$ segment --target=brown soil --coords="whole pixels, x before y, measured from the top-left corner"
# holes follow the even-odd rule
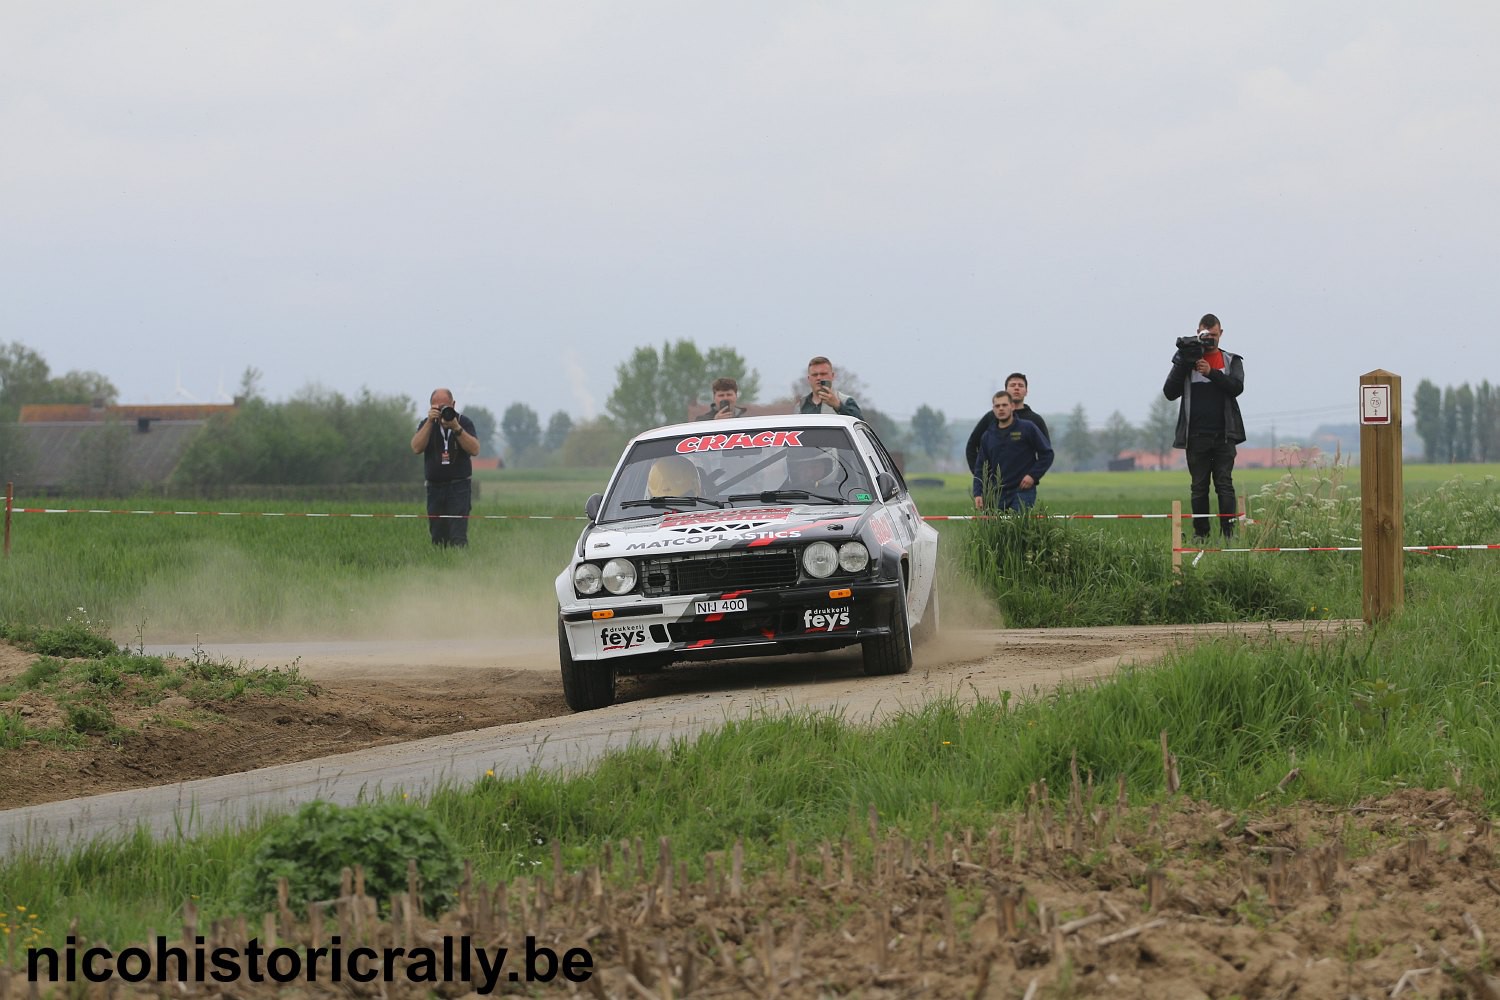
[[[377,948],[428,948],[441,955],[447,937],[458,954],[467,935],[474,947],[511,949],[495,993],[533,995],[538,986],[506,980],[513,971],[524,977],[526,936],[558,957],[585,948],[591,957],[589,983],[569,989],[572,995],[611,998],[665,997],[1070,998],[1141,1000],[1204,998],[1496,997],[1489,936],[1500,932],[1500,883],[1495,880],[1494,834],[1489,820],[1452,792],[1408,790],[1346,810],[1306,805],[1272,807],[1250,820],[1190,801],[1147,809],[1087,798],[1075,790],[978,830],[953,830],[916,842],[872,817],[859,817],[842,841],[778,857],[771,870],[741,877],[733,850],[689,867],[668,844],[623,843],[586,869],[498,886],[464,885],[458,907],[435,921],[409,911],[398,895],[387,919],[376,918],[376,902],[354,888],[327,907],[314,925],[284,914],[195,928],[211,947],[243,948],[251,935],[301,947],[362,940]],[[428,982],[409,983],[403,963],[379,994],[393,999],[434,995]],[[349,996],[349,986],[324,981],[297,988],[303,996]],[[278,988],[241,983],[217,996],[270,996]],[[436,995],[472,997],[477,983],[437,984]]]
[[[534,671],[484,670],[425,671],[425,677],[335,678],[315,681],[309,694],[299,699],[252,694],[228,700],[194,702],[175,696],[148,708],[133,704],[128,687],[108,703],[124,734],[118,741],[102,736],[89,736],[83,749],[65,749],[35,741],[0,753],[0,809],[238,772],[425,737],[567,714],[558,680]],[[63,714],[54,701],[29,691],[11,703],[0,703],[0,711],[19,712],[32,729],[60,723]],[[36,657],[0,643],[0,684],[24,671]]]

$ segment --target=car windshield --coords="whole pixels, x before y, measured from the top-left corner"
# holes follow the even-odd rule
[[[693,434],[637,442],[631,449],[612,484],[597,521],[602,522],[656,515],[665,510],[706,510],[713,506],[742,507],[774,502],[821,504],[872,503],[873,491],[866,469],[845,427],[818,427]]]

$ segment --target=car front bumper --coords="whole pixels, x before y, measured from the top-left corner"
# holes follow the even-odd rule
[[[632,596],[584,599],[561,607],[561,618],[574,661],[630,661],[644,656],[660,662],[714,659],[830,649],[889,634],[894,602],[905,599],[900,582],[826,581],[816,586],[654,598]],[[700,608],[700,602],[717,602],[731,610],[717,612]]]

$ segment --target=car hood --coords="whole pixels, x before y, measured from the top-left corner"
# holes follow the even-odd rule
[[[584,544],[584,557],[590,559],[736,548],[753,548],[790,540],[807,541],[819,539],[847,540],[859,537],[868,522],[889,517],[881,507],[862,504],[840,505],[785,504],[781,505],[667,513],[660,516],[590,530]]]

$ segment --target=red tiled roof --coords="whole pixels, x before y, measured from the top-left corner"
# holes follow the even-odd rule
[[[68,422],[73,423],[98,423],[113,420],[129,422],[144,418],[155,420],[183,420],[204,421],[217,414],[236,411],[233,404],[153,404],[109,406],[97,409],[89,404],[32,404],[21,407],[18,423]]]

